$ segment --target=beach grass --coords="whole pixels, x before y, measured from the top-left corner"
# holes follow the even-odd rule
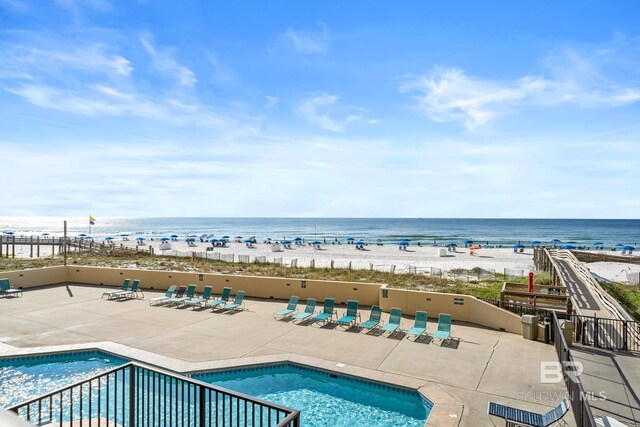
[[[635,320],[640,321],[640,293],[637,287],[631,287],[631,286],[619,283],[601,282],[601,286],[622,305],[625,309]]]
[[[215,273],[308,279],[379,283],[387,284],[388,287],[471,295],[486,298],[499,299],[505,277],[501,274],[475,268],[470,270],[460,269],[450,270],[442,277],[433,277],[422,274],[402,274],[371,270],[364,270],[341,268],[295,268],[269,263],[233,263],[197,258],[193,260],[183,257],[161,256],[153,256],[147,253],[115,248],[89,252],[74,252],[69,255],[68,264],[121,268],[133,268],[174,271],[189,271],[205,273]],[[0,266],[0,271],[8,271],[62,265],[64,261],[60,255],[53,258],[30,259],[22,258],[4,258]],[[536,273],[535,282],[539,284],[547,284],[552,280],[547,273]],[[526,283],[527,277],[521,278],[509,278],[509,282]]]

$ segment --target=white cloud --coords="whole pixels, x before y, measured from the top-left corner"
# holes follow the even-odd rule
[[[73,18],[77,21],[81,18],[83,9],[88,9],[101,12],[107,12],[111,10],[112,6],[110,2],[106,0],[55,0],[55,5],[63,9],[70,13]]]
[[[159,46],[156,47],[153,42],[153,36],[149,33],[145,33],[140,36],[139,40],[152,59],[152,66],[158,71],[163,73],[168,76],[176,79],[180,85],[188,87],[193,87],[198,81],[193,71],[178,62],[175,58],[175,49]]]
[[[6,8],[15,12],[24,13],[28,12],[29,8],[26,2],[27,1],[19,0],[0,0],[0,6]]]
[[[320,31],[306,31],[296,30],[289,28],[278,37],[282,42],[291,47],[297,52],[303,54],[325,54],[328,49],[328,33],[325,27],[323,26]]]
[[[345,114],[345,111],[353,110],[357,110],[356,108],[340,106],[336,109],[332,108],[336,106],[340,98],[338,95],[332,95],[324,93],[319,93],[302,101],[297,107],[297,111],[309,122],[324,129],[336,132],[343,132],[346,126],[351,123],[361,119],[363,115],[353,114]],[[341,118],[330,117],[328,113],[320,110],[337,110],[342,113],[343,117]]]
[[[621,106],[640,101],[640,87],[625,87],[606,77],[598,69],[598,64],[572,51],[568,51],[561,55],[562,60],[548,58],[545,65],[549,76],[527,75],[510,81],[485,79],[469,75],[457,68],[437,67],[425,75],[411,77],[399,88],[403,92],[412,93],[420,110],[430,119],[436,122],[458,121],[472,131],[514,108],[523,105],[553,107],[562,104],[573,104],[584,108]]]
[[[236,78],[235,74],[227,67],[221,63],[219,59],[212,52],[207,52],[206,55],[212,67],[212,78],[215,83],[220,84],[228,84],[234,81]]]
[[[265,107],[266,109],[270,109],[276,106],[279,102],[279,98],[270,95],[266,95],[266,103]]]

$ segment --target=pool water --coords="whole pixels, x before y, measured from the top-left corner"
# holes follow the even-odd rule
[[[416,426],[423,427],[429,414],[432,404],[415,391],[385,385],[371,381],[357,379],[291,364],[279,365],[194,374],[193,378],[256,397],[301,411],[301,425],[308,426],[356,427],[361,426]]]
[[[63,353],[32,356],[25,356],[6,358],[0,358],[0,409],[6,408],[29,399],[88,378],[127,362],[125,359],[98,351],[82,351],[84,352]]]

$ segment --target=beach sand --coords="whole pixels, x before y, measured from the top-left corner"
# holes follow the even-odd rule
[[[454,252],[447,251],[444,257],[438,257],[438,248],[430,246],[409,246],[406,250],[399,250],[397,245],[367,245],[364,250],[357,250],[354,245],[342,244],[333,244],[321,245],[319,249],[306,245],[291,245],[291,249],[283,249],[279,252],[273,252],[270,244],[258,243],[249,248],[243,243],[229,242],[226,248],[217,247],[210,251],[205,250],[211,244],[198,242],[192,248],[184,241],[172,242],[172,251],[159,251],[159,241],[147,241],[145,247],[152,246],[157,254],[189,256],[194,252],[212,258],[215,253],[226,254],[235,254],[234,259],[238,261],[238,256],[247,255],[252,262],[256,257],[265,257],[270,263],[276,258],[281,258],[284,264],[289,265],[296,258],[298,267],[308,267],[313,259],[317,268],[329,267],[332,259],[336,268],[346,268],[350,263],[353,269],[369,269],[372,262],[374,269],[381,271],[389,271],[394,264],[396,272],[408,272],[411,265],[420,271],[432,267],[446,270],[457,269],[472,269],[476,267],[503,273],[505,268],[522,270],[525,274],[533,269],[533,249],[527,249],[522,253],[514,253],[513,249],[501,248],[491,248],[476,250],[476,255],[471,256],[468,249],[459,248]],[[129,247],[135,247],[136,243],[131,241],[117,241],[117,245],[122,243]]]
[[[606,262],[585,263],[591,272],[608,280],[621,283],[628,283],[626,273],[635,273],[640,272],[640,265],[624,263]]]

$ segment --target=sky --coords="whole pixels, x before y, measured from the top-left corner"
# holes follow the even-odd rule
[[[0,195],[2,216],[172,217],[177,216],[264,217],[363,217],[640,218],[640,2],[632,1],[426,1],[302,1],[0,0]]]

